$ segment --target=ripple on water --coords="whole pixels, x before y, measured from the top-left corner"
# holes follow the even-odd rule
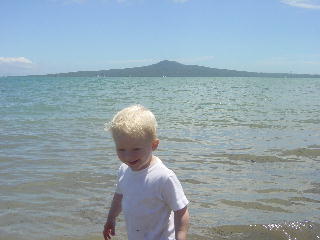
[[[30,77],[1,79],[0,124],[1,128],[0,141],[0,239],[94,240],[101,239],[101,232],[114,190],[118,165],[111,137],[103,131],[104,123],[110,120],[114,113],[124,107],[137,102],[149,107],[156,115],[159,125],[160,147],[156,154],[177,173],[189,200],[191,217],[190,240],[214,239],[219,240],[294,240],[314,240],[319,229],[319,203],[320,198],[319,167],[320,148],[319,141],[319,79],[209,78],[65,78]],[[126,239],[123,217],[120,216],[117,240]],[[313,222],[301,222],[298,229],[282,221],[301,221],[305,219]],[[249,225],[278,222],[278,229],[274,224],[258,225]]]
[[[234,226],[222,226],[218,227],[210,228],[206,234],[209,240],[210,239],[220,240],[224,239],[233,240],[299,240],[315,240],[320,239],[320,226],[319,224],[307,221],[302,222],[287,222],[275,224],[270,224]]]

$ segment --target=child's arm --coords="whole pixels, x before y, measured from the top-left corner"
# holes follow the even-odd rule
[[[112,238],[110,237],[115,235],[115,228],[116,218],[120,213],[122,209],[121,205],[122,197],[124,195],[115,193],[112,202],[111,207],[109,211],[108,216],[106,223],[104,227],[103,235],[105,240],[111,239]]]
[[[175,211],[174,212],[174,216],[175,234],[176,240],[186,240],[187,238],[187,233],[189,226],[189,213],[187,207],[187,206],[182,209]]]

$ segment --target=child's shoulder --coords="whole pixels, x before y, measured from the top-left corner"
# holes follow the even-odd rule
[[[123,173],[129,168],[128,165],[127,165],[124,163],[122,163],[119,168],[118,171],[119,173]]]
[[[165,177],[169,178],[167,177],[175,176],[175,175],[174,171],[170,169],[158,158],[157,161],[158,161],[156,165],[156,169],[155,169],[157,173],[158,174],[163,176],[161,177]]]

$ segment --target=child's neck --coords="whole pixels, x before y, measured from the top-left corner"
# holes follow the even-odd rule
[[[151,156],[151,160],[148,167],[150,167],[156,163],[157,161],[157,157],[153,155]]]

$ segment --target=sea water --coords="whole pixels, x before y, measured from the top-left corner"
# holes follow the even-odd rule
[[[311,240],[320,238],[320,79],[242,78],[85,78],[10,77],[0,79],[0,239],[71,239],[100,239],[115,187],[117,169],[120,163],[116,156],[111,136],[104,130],[104,126],[119,109],[134,104],[142,104],[154,112],[158,120],[160,144],[155,154],[169,167],[176,172],[190,201],[190,240],[210,239],[289,240]],[[117,239],[125,239],[125,225],[121,214],[117,227]]]

